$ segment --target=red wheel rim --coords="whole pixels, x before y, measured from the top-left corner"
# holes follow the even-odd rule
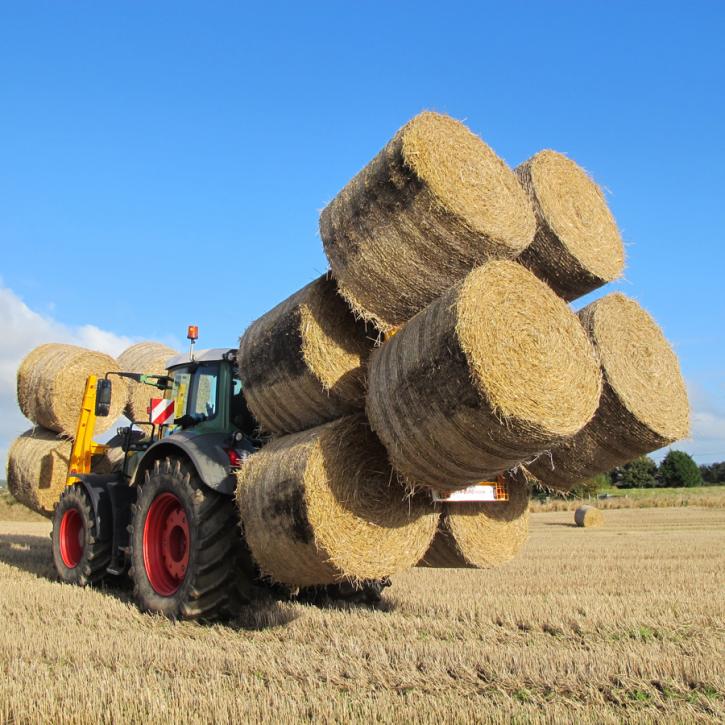
[[[83,555],[85,540],[85,529],[81,515],[77,509],[72,508],[65,511],[61,519],[59,537],[59,544],[61,557],[65,566],[71,569],[77,567],[81,560]]]
[[[156,497],[149,508],[146,518],[143,535],[143,552],[145,571],[152,587],[160,596],[172,596],[179,588],[183,582],[188,568],[190,543],[189,525],[184,507],[176,495],[167,491]]]

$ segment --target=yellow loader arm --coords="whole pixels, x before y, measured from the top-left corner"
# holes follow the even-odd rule
[[[98,380],[96,375],[90,375],[87,379],[76,433],[73,443],[69,466],[68,476],[66,484],[70,486],[78,481],[77,475],[90,473],[92,456],[104,453],[107,449],[107,446],[93,441],[96,417],[96,396]]]

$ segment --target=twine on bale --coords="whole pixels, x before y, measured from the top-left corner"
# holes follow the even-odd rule
[[[601,390],[601,375],[594,351],[575,315],[545,284],[515,262],[493,261],[478,268],[417,316],[372,354],[369,367],[367,412],[372,426],[388,450],[393,467],[417,484],[443,488],[461,488],[514,467],[525,459],[576,433],[594,415]]]
[[[575,512],[575,522],[578,527],[595,527],[603,525],[604,521],[604,517],[601,511],[594,507],[588,505],[584,505],[577,508]]]
[[[165,375],[167,371],[166,365],[169,359],[176,355],[177,351],[161,343],[149,341],[143,341],[135,344],[124,350],[118,358],[118,365],[122,371],[158,375]],[[157,389],[148,385],[128,380],[128,402],[125,408],[125,414],[131,421],[148,421],[148,408],[151,397],[159,397],[163,394]]]
[[[624,265],[624,248],[618,228],[599,187],[582,168],[562,154],[549,150],[543,150],[518,167],[515,171],[532,204],[536,216],[537,226],[534,241],[517,257],[520,262],[548,284],[555,292],[569,302],[621,276]]]
[[[579,433],[528,465],[529,471],[545,485],[560,490],[567,490],[581,482],[686,437],[689,432],[689,406],[686,388],[676,356],[654,319],[634,300],[620,293],[614,293],[595,301],[579,312],[579,317],[594,346],[600,360],[604,381],[602,396],[595,416]]]
[[[238,472],[237,499],[246,540],[263,574],[274,581],[293,586],[322,585],[344,580],[357,581],[382,578],[413,566],[427,550],[436,530],[437,515],[428,497],[407,495],[390,468],[383,447],[370,430],[362,414],[355,414],[310,430],[276,439],[249,458]]]
[[[38,427],[24,432],[11,444],[8,455],[7,482],[9,491],[18,501],[32,510],[47,517],[51,517],[60,495],[65,488],[72,445],[71,441],[43,428]]]
[[[424,111],[406,124],[368,165],[354,177],[320,215],[320,232],[326,253],[342,294],[358,314],[383,330],[405,322],[478,265],[491,258],[514,258],[533,240],[536,222],[529,201],[510,168],[478,137],[459,122],[447,116]]]
[[[441,568],[494,568],[513,558],[525,543],[528,535],[529,503],[529,485],[522,470],[505,473],[509,494],[509,501],[473,503],[444,503],[436,534],[431,545],[418,566]]]
[[[75,435],[87,378],[91,373],[101,378],[108,372],[120,370],[114,358],[105,354],[70,345],[50,343],[39,346],[29,353],[20,364],[17,375],[17,393],[20,409],[27,418],[49,430],[69,436]],[[127,401],[127,387],[125,381],[113,376],[113,392],[109,416],[97,418],[95,432],[100,433],[109,429],[121,415]]]
[[[303,430],[352,412],[364,406],[364,366],[374,341],[366,334],[365,324],[355,318],[343,299],[337,293],[335,281],[327,276],[323,276],[303,288],[250,325],[240,341],[238,366],[247,405],[264,430],[277,434],[289,433]]]

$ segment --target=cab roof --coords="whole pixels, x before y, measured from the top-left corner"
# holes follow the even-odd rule
[[[224,348],[212,348],[214,349],[199,350],[194,352],[194,358],[193,362],[210,362],[228,360],[236,354],[236,349]],[[177,355],[169,359],[166,364],[167,369],[181,365],[191,363],[192,361],[188,353]]]

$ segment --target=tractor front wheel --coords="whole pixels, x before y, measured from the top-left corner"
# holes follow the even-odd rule
[[[97,541],[96,525],[91,502],[84,488],[78,484],[65,488],[55,509],[51,538],[54,564],[60,581],[81,586],[96,584],[102,580],[111,559],[111,541]]]
[[[236,596],[239,572],[237,565],[241,537],[233,497],[220,494],[205,486],[191,464],[185,460],[167,458],[155,462],[153,469],[146,472],[143,486],[139,489],[130,530],[130,574],[134,583],[135,596],[141,609],[179,619],[214,618],[232,613],[239,603]]]

